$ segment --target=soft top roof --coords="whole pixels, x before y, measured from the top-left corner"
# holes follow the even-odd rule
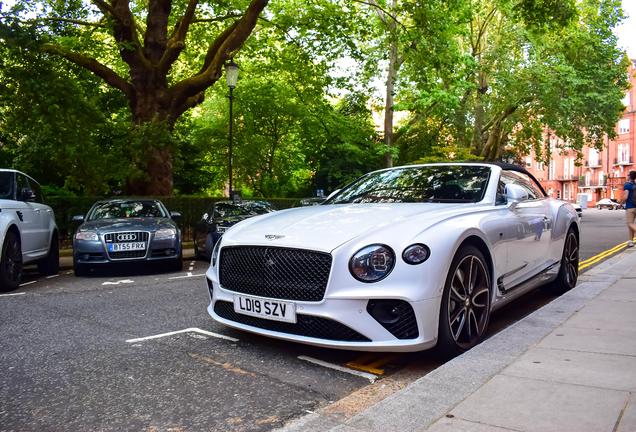
[[[544,195],[548,195],[547,194],[537,179],[529,172],[524,168],[518,165],[500,162],[481,162],[484,164],[491,165],[495,165],[500,167],[504,170],[515,171],[528,175],[532,179],[533,179],[542,191]]]

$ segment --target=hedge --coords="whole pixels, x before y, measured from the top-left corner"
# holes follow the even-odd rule
[[[46,202],[54,211],[56,222],[60,235],[60,244],[64,249],[72,246],[72,238],[79,224],[71,221],[76,214],[85,216],[92,205],[97,201],[105,199],[100,197],[47,197]],[[210,205],[219,201],[227,201],[227,198],[219,197],[153,197],[163,202],[169,212],[175,211],[180,213],[181,217],[175,220],[182,231],[182,241],[193,241],[194,226],[207,211]],[[300,199],[263,199],[270,202],[280,210],[300,206]],[[136,197],[124,197],[133,199]]]

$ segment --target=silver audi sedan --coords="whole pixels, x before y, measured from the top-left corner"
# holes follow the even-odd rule
[[[182,269],[181,233],[174,219],[181,215],[176,212],[169,213],[161,201],[152,199],[116,199],[96,202],[91,208],[86,216],[75,216],[73,220],[81,223],[73,239],[73,262],[75,276],[87,276],[92,268],[102,267],[119,263],[159,263],[169,270],[177,271]]]

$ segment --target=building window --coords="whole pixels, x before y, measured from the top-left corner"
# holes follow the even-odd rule
[[[569,183],[565,183],[563,186],[563,195],[564,199],[568,200],[572,198],[569,195],[570,185]]]
[[[590,186],[590,172],[586,172],[585,175],[585,186]]]
[[[564,179],[569,179],[570,177],[570,173],[569,169],[570,167],[569,162],[568,158],[564,159]]]
[[[532,159],[531,157],[527,157],[526,160],[526,169],[531,169],[532,167]]]
[[[555,170],[555,161],[553,160],[552,159],[549,163],[549,167],[548,180],[554,180]]]
[[[599,174],[598,181],[598,185],[602,186],[603,184],[604,186],[604,171],[600,171]]]
[[[623,119],[618,122],[618,133],[620,134],[629,133],[630,131],[630,119]]]
[[[622,104],[626,106],[627,107],[631,106],[631,92],[627,92],[622,100],[621,99]]]
[[[630,155],[630,144],[628,143],[624,143],[622,144],[618,144],[618,156],[617,160],[619,164],[624,163],[629,163]]]
[[[542,162],[537,162],[536,165],[536,169],[542,171],[544,170],[544,163]]]
[[[589,165],[592,166],[596,166],[600,165],[599,162],[599,153],[597,149],[591,148],[589,150]]]
[[[562,195],[560,190],[558,190],[557,193],[557,199],[562,199]]]

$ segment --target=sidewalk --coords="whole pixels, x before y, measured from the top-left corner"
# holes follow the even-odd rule
[[[283,432],[310,431],[357,432],[458,431],[494,432],[519,431],[636,432],[636,254],[633,248],[583,274],[577,287],[471,350],[447,363],[349,420],[322,410],[292,422],[283,428]]]

